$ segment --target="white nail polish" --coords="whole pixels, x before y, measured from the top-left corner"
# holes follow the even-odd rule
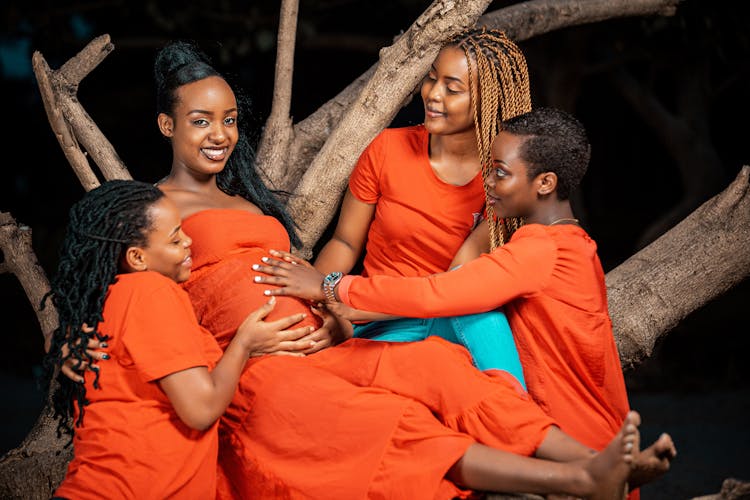
[[[260,266],[257,264],[253,264],[252,267],[253,270],[258,270]]]
[[[270,290],[266,290],[262,293],[267,296],[270,295]]]
[[[256,276],[255,278],[254,276],[254,281],[257,283],[261,282],[261,278],[262,279],[260,276]]]
[[[263,262],[267,262],[270,260],[266,257],[262,257],[261,260]]]

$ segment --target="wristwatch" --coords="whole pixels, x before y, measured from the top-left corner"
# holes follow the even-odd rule
[[[334,291],[334,289],[339,282],[340,282],[344,275],[342,272],[335,271],[328,274],[324,277],[322,284],[322,288],[327,301],[330,302],[337,302]]]

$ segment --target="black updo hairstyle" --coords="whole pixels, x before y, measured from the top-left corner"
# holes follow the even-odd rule
[[[244,121],[250,118],[250,100],[240,91],[238,86],[233,85],[211,65],[209,58],[192,43],[184,41],[172,41],[160,50],[155,61],[154,70],[157,98],[157,115],[161,112],[173,117],[173,113],[178,100],[177,89],[184,85],[213,76],[220,77],[229,83],[235,93],[238,109],[238,122],[239,139],[225,167],[217,176],[217,186],[228,195],[239,195],[259,207],[265,214],[273,216],[282,223],[289,235],[292,245],[298,247],[302,244],[297,234],[295,223],[286,211],[275,192],[269,190],[258,174],[255,165],[255,152],[250,140]]]
[[[85,351],[91,339],[106,340],[106,336],[97,331],[108,289],[115,281],[127,248],[145,245],[152,225],[149,209],[164,196],[162,191],[150,184],[137,181],[111,180],[90,191],[69,210],[69,221],[60,252],[57,270],[51,281],[51,289],[42,300],[42,307],[50,300],[58,312],[59,324],[53,333],[50,349],[43,361],[49,381],[54,376],[59,366],[71,357],[79,362],[93,362],[92,358]],[[60,417],[58,431],[73,435],[71,422],[74,415],[74,400],[78,402],[79,414],[75,426],[82,424],[87,401],[85,386],[60,375],[52,399],[55,417]],[[99,388],[99,371],[95,372],[94,387]],[[65,358],[62,353],[63,346],[67,346],[69,353]],[[83,331],[84,323],[94,331]]]

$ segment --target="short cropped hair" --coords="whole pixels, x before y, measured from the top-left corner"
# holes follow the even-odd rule
[[[569,113],[558,109],[540,107],[502,122],[502,130],[511,134],[527,137],[521,146],[520,157],[527,164],[529,178],[533,178],[544,172],[553,172],[558,176],[557,193],[558,199],[567,200],[573,190],[578,187],[587,169],[590,158],[590,145],[585,129],[578,119]]]

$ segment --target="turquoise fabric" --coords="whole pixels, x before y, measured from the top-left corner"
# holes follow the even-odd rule
[[[406,318],[383,321],[376,321],[354,326],[354,337],[363,338],[380,341],[401,342],[409,342],[423,340],[432,334],[463,346],[470,352],[475,366],[481,370],[497,369],[506,371],[515,377],[522,386],[526,389],[522,368],[510,327],[504,313],[498,310],[470,315],[428,319]]]

